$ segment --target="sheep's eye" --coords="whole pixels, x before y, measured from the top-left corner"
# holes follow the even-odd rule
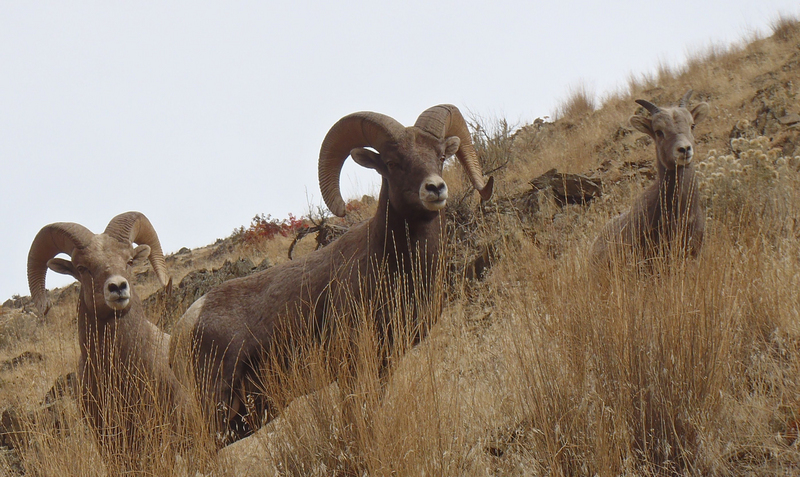
[[[84,273],[88,271],[88,270],[85,266],[79,265],[77,265],[76,268],[79,273]]]
[[[656,135],[659,139],[663,139],[665,136],[664,132],[661,130],[656,130]]]
[[[132,258],[128,260],[127,264],[128,266],[132,266],[134,262],[134,259]]]
[[[445,153],[443,153],[440,155],[440,159],[443,163],[447,158],[447,157]]]
[[[694,131],[695,127],[695,124],[692,124],[691,126],[691,130]]]

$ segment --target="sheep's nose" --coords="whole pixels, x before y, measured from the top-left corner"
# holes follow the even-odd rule
[[[419,193],[420,198],[424,207],[429,210],[436,211],[440,210],[445,207],[448,196],[448,192],[446,184],[440,176],[436,175],[431,175],[423,181],[420,186]]]
[[[114,275],[106,280],[105,284],[104,297],[106,304],[112,309],[120,311],[125,309],[129,304],[131,296],[131,290],[127,279],[119,275]]]
[[[678,152],[685,155],[689,155],[692,153],[692,149],[691,145],[686,145],[688,146],[684,146],[678,147]]]
[[[122,280],[117,283],[112,282],[108,284],[108,291],[112,293],[120,293],[126,291],[127,291],[128,285],[127,281],[126,280]]]
[[[442,181],[438,183],[429,183],[425,185],[425,189],[430,192],[436,194],[436,196],[440,196],[445,193],[447,188],[445,183]]]

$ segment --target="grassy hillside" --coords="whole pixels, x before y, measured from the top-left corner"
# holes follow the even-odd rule
[[[167,457],[152,469],[153,475],[193,475],[194,469],[215,475],[707,475],[782,475],[799,473],[796,419],[800,418],[800,273],[800,23],[779,18],[770,37],[698,53],[679,71],[663,69],[653,76],[631,78],[627,90],[603,99],[600,107],[583,91],[572,92],[551,121],[540,121],[515,129],[501,120],[475,119],[476,141],[486,170],[496,177],[496,197],[480,209],[459,168],[448,167],[445,177],[454,194],[448,209],[451,274],[439,284],[445,310],[425,341],[393,364],[393,375],[382,398],[374,372],[365,372],[347,392],[330,383],[325,358],[310,344],[307,350],[310,368],[283,376],[271,393],[288,406],[281,416],[252,437],[216,453],[206,451],[207,438],[194,433],[195,454],[178,464]],[[0,471],[12,475],[108,475],[68,392],[43,409],[41,402],[58,378],[75,369],[78,351],[75,318],[77,290],[74,286],[53,292],[55,307],[44,321],[36,318],[23,297],[0,308],[0,406],[3,426],[25,429],[23,439],[1,438]],[[712,108],[708,119],[695,128],[707,217],[705,249],[695,262],[662,261],[646,274],[619,267],[609,276],[587,269],[587,250],[605,222],[625,209],[653,177],[654,145],[627,124],[639,98],[663,105],[674,103],[690,88]],[[151,273],[142,268],[136,288],[148,301],[153,319],[167,329],[203,286],[285,259],[292,237],[245,241],[240,234],[198,250],[180,252],[167,259],[179,298],[160,296]],[[586,204],[561,204],[548,189],[533,189],[529,181],[552,169],[581,174],[603,186],[603,194]],[[359,367],[374,371],[373,344],[365,334]],[[475,273],[475,256],[492,265],[484,273]],[[314,248],[310,238],[300,243],[296,257]],[[354,218],[369,216],[371,207],[363,203]],[[152,453],[162,455],[161,443],[155,440]],[[224,269],[215,275],[198,270]],[[295,400],[309,389],[322,389]]]

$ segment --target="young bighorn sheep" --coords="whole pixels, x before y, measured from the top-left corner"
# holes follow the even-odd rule
[[[484,180],[467,125],[458,109],[451,105],[437,105],[423,112],[412,127],[405,127],[390,117],[372,112],[358,112],[342,118],[328,132],[322,144],[319,161],[319,180],[323,198],[331,211],[338,216],[345,216],[346,208],[339,189],[339,175],[348,156],[364,167],[374,169],[383,177],[376,214],[372,219],[356,225],[331,244],[300,259],[284,263],[253,275],[223,283],[195,302],[174,327],[170,359],[191,353],[194,365],[193,381],[209,414],[209,422],[222,444],[244,437],[261,425],[261,416],[274,417],[268,398],[258,391],[259,370],[278,337],[304,330],[318,337],[336,310],[342,311],[348,299],[373,304],[375,324],[379,332],[387,333],[386,290],[409,289],[416,292],[412,300],[416,309],[431,293],[444,234],[443,212],[448,196],[447,186],[441,176],[445,159],[455,154],[483,199],[489,200],[494,180]],[[255,411],[256,417],[247,418],[246,404]],[[413,310],[405,316],[419,317],[417,311]]]
[[[639,259],[646,261],[669,249],[674,249],[693,257],[699,253],[703,240],[705,213],[700,200],[700,193],[694,169],[695,144],[693,129],[708,113],[708,103],[702,102],[689,111],[687,107],[693,91],[689,90],[683,97],[677,107],[660,108],[645,100],[635,100],[652,115],[650,119],[635,114],[629,121],[634,128],[652,137],[655,142],[657,158],[656,164],[657,178],[633,203],[631,209],[615,218],[606,225],[592,247],[591,255],[595,263],[608,262],[612,256],[626,250]]]
[[[184,404],[183,391],[168,364],[169,335],[163,333],[145,317],[141,302],[130,283],[133,264],[148,258],[161,285],[167,284],[167,272],[161,247],[155,231],[148,219],[140,212],[127,212],[113,218],[103,233],[97,235],[77,223],[53,223],[42,228],[33,241],[28,258],[28,281],[33,300],[39,312],[44,315],[50,310],[44,281],[47,269],[75,277],[81,285],[78,312],[78,332],[80,351],[78,367],[82,411],[93,428],[102,452],[110,465],[120,465],[129,468],[146,459],[145,449],[152,453],[156,449],[147,446],[147,440],[152,438],[161,423],[172,432],[181,418]],[[55,257],[60,253],[70,255],[71,261]],[[140,244],[134,249],[132,243]]]

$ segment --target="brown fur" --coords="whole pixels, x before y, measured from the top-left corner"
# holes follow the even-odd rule
[[[693,257],[698,254],[702,246],[705,218],[705,212],[700,201],[700,192],[694,169],[696,157],[693,127],[707,115],[708,105],[701,102],[690,111],[683,106],[659,109],[650,119],[637,115],[630,117],[632,127],[653,137],[656,147],[656,179],[642,194],[635,199],[630,209],[607,224],[593,245],[591,255],[594,263],[607,263],[614,256],[625,252],[632,253],[637,260],[647,261],[673,247]],[[689,91],[682,102],[688,102]],[[650,103],[642,102],[649,107],[654,107]]]
[[[146,319],[140,299],[130,285],[133,263],[147,259],[151,251],[149,245],[140,245],[134,249],[130,242],[124,242],[105,234],[92,235],[87,244],[76,244],[71,253],[71,261],[53,257],[46,264],[51,270],[75,277],[81,284],[78,312],[78,327],[80,354],[77,371],[81,394],[82,411],[92,425],[110,471],[141,468],[145,460],[162,457],[153,455],[152,435],[143,433],[159,425],[171,432],[177,432],[185,409],[184,393],[168,364],[169,337]],[[129,295],[129,300],[124,305],[116,301]]]
[[[378,152],[357,148],[351,151],[352,158],[362,166],[374,169],[383,177],[376,215],[371,219],[355,226],[331,244],[300,259],[282,264],[250,276],[229,281],[217,287],[189,308],[175,328],[170,353],[172,362],[180,361],[182,355],[193,353],[194,371],[176,371],[182,379],[192,380],[199,390],[200,399],[208,408],[213,429],[225,444],[245,436],[261,425],[261,416],[273,417],[276,410],[269,408],[266,395],[256,392],[258,372],[277,335],[307,331],[317,334],[327,327],[331,309],[344,310],[349,299],[374,300],[377,296],[376,285],[394,291],[402,283],[421,291],[420,299],[428,295],[433,278],[440,269],[437,265],[443,234],[443,215],[441,210],[430,210],[422,204],[420,185],[437,177],[446,197],[446,187],[441,179],[443,159],[455,153],[459,145],[458,137],[440,138],[410,126],[401,141]],[[386,317],[381,304],[377,302],[375,319],[379,333],[387,331]],[[248,400],[255,403],[257,417],[249,419],[242,409]]]

